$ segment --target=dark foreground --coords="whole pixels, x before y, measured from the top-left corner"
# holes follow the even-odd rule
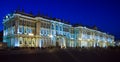
[[[58,49],[54,48],[52,49],[18,49],[20,50],[14,49],[4,50],[0,50],[0,62],[120,62],[120,48],[87,48],[89,49],[85,48],[74,48],[62,49]]]

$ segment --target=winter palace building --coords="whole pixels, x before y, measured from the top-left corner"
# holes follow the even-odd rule
[[[41,15],[35,16],[22,12],[17,11],[12,14],[8,14],[3,20],[4,30],[3,29],[4,33],[3,42],[6,42],[9,48],[10,47],[41,47],[39,48],[44,47],[55,46],[57,45],[61,47],[61,48],[72,47],[95,47],[97,46],[102,47],[113,46],[114,44],[114,36],[106,34],[106,33],[93,29],[88,28],[83,26],[79,26],[75,27],[69,24],[63,22],[62,23],[60,19],[53,19],[45,17],[39,16]]]

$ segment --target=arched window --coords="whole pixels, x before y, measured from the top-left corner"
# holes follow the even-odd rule
[[[22,41],[20,41],[20,44],[22,44]]]
[[[54,29],[54,25],[52,23],[52,29]]]
[[[19,39],[19,43],[22,44],[23,44],[23,38],[21,36]]]
[[[30,31],[30,28],[28,26],[27,28],[27,32],[29,35]]]
[[[62,31],[62,26],[60,26],[60,31]]]
[[[58,30],[58,25],[56,25],[56,30]]]
[[[24,32],[24,26],[20,27],[22,28],[21,31],[23,34]]]
[[[22,27],[19,27],[19,31],[21,34],[22,30]]]

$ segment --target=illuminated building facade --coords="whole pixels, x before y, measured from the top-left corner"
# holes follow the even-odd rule
[[[47,18],[40,16],[34,16],[30,14],[28,14],[21,12],[16,12],[12,14],[8,14],[3,21],[4,29],[4,35],[3,42],[6,42],[9,47],[44,47],[55,46],[57,45],[61,47],[61,48],[72,47],[95,47],[97,46],[102,47],[113,46],[114,44],[114,36],[110,35],[107,34],[96,30],[81,26],[75,27],[72,26],[72,25],[61,22],[60,21],[62,20],[58,19],[53,19]]]

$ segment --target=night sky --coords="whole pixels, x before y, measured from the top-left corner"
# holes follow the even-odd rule
[[[3,26],[2,21],[4,20],[2,20],[5,15],[9,13],[10,13],[18,8],[23,9],[26,11],[24,12],[30,13],[32,10],[33,14],[36,14],[40,12],[40,14],[43,14],[51,17],[55,17],[58,18],[63,19],[70,22],[71,24],[75,24],[78,23],[85,26],[89,26],[91,27],[95,25],[99,28],[97,29],[100,30],[109,34],[111,34],[115,36],[116,38],[120,38],[120,28],[119,30],[120,24],[120,1],[118,0],[1,0],[0,3],[0,31],[3,30]]]

